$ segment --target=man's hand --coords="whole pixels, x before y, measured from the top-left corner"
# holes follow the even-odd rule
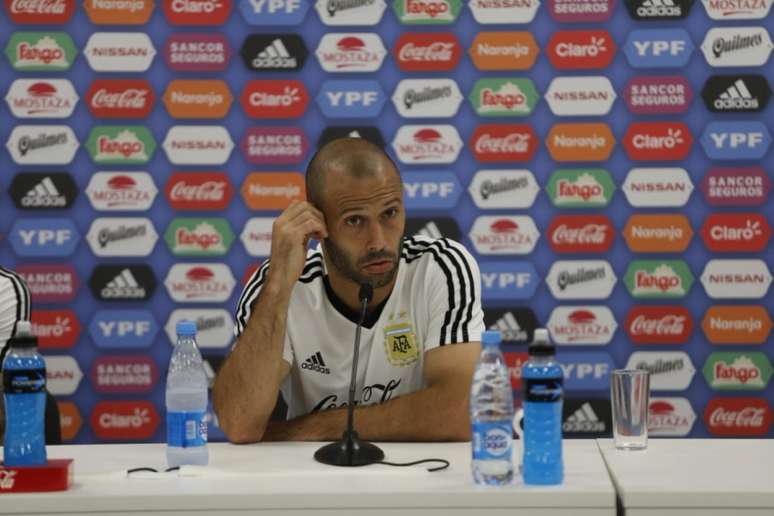
[[[281,268],[273,266],[269,268],[267,281],[276,282],[281,289],[291,289],[302,273],[304,267],[307,251],[307,247],[310,237],[319,240],[328,236],[323,214],[310,203],[301,201],[293,201],[289,206],[273,223],[271,249],[271,259],[273,264],[282,264]]]

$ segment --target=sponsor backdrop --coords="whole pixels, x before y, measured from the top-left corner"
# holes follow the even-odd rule
[[[349,133],[383,144],[403,170],[410,231],[461,240],[480,259],[487,326],[503,330],[515,389],[534,327],[545,324],[558,344],[568,386],[564,431],[570,436],[596,436],[610,433],[609,374],[616,367],[646,368],[652,372],[651,430],[655,436],[772,436],[771,242],[771,153],[772,0],[395,0],[85,0],[4,0],[0,20],[1,139],[7,147],[0,155],[0,261],[25,275],[33,291],[35,329],[47,359],[50,388],[59,400],[66,441],[164,441],[164,378],[176,321],[189,316],[199,322],[199,341],[212,377],[231,342],[232,310],[244,279],[269,252],[272,219],[293,199],[304,197],[302,170],[319,143]],[[216,424],[211,424],[211,438],[223,438]]]

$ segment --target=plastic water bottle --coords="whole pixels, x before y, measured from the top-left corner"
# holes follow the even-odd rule
[[[8,342],[9,350],[2,364],[5,408],[4,464],[8,466],[44,465],[47,460],[45,445],[45,438],[46,372],[44,358],[38,353],[37,338],[31,333],[31,325],[29,321],[20,321],[16,323],[15,335]]]
[[[185,465],[206,465],[208,461],[207,436],[207,424],[204,418],[206,413],[208,397],[208,385],[201,355],[197,346],[195,338],[197,328],[194,321],[181,320],[176,325],[177,341],[169,363],[166,389],[167,431],[167,462],[170,467]]]
[[[562,436],[563,370],[554,358],[555,349],[550,340],[547,329],[537,329],[534,334],[534,338],[529,347],[529,359],[522,367],[522,383],[524,387],[524,438],[523,477],[526,484],[548,485],[561,484],[563,479]]]
[[[470,412],[472,427],[472,469],[474,480],[477,484],[502,485],[511,483],[513,479],[512,446],[513,394],[508,370],[499,347],[501,336],[499,331],[485,331],[482,335],[482,350],[473,377],[470,400]]]

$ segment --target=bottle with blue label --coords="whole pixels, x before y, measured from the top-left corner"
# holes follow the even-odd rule
[[[206,412],[208,397],[208,384],[201,356],[195,338],[197,329],[195,321],[183,320],[178,322],[176,327],[177,339],[170,361],[166,385],[167,437],[167,460],[169,467],[185,465],[206,465],[208,461]]]
[[[563,370],[555,358],[555,346],[551,343],[547,329],[535,329],[533,341],[529,347],[529,358],[522,368],[524,427],[523,475],[525,484],[546,485],[562,484],[563,478],[562,435],[563,375]]]
[[[32,334],[30,321],[19,321],[16,325],[14,336],[8,342],[9,349],[2,365],[5,409],[4,464],[8,466],[23,466],[42,465],[47,462],[45,443],[46,370],[44,360],[37,350],[37,338]]]
[[[485,331],[482,335],[482,350],[473,376],[470,399],[470,414],[472,426],[472,470],[474,481],[478,484],[501,485],[510,484],[513,479],[512,442],[513,394],[509,373],[500,349],[501,335],[499,331]]]

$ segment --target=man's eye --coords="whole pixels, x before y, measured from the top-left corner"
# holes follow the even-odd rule
[[[398,214],[398,210],[395,208],[391,208],[385,211],[385,215],[390,218],[394,217]]]
[[[354,226],[358,225],[362,222],[362,218],[357,216],[353,217],[350,217],[345,220],[345,223],[350,226]]]

